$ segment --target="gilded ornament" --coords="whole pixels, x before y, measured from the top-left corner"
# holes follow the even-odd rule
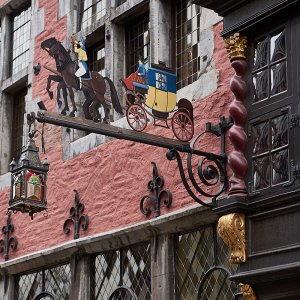
[[[226,39],[225,40],[225,46],[229,55],[230,60],[232,61],[238,59],[244,59],[246,58],[245,53],[247,46],[247,37],[240,35],[240,33],[235,33],[235,34]]]
[[[240,283],[239,286],[240,289],[243,294],[243,297],[247,300],[256,300],[258,299],[255,294],[252,288],[249,284],[244,284]]]
[[[245,215],[241,213],[233,213],[221,217],[218,222],[217,231],[218,229],[218,234],[229,248],[231,253],[229,259],[231,263],[236,264],[242,263],[246,261],[246,256],[245,225]]]

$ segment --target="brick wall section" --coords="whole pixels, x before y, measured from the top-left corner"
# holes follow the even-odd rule
[[[170,162],[165,157],[166,150],[136,143],[114,139],[75,158],[64,162],[62,161],[61,130],[57,127],[50,125],[46,125],[46,145],[51,145],[46,155],[51,164],[48,180],[48,217],[44,218],[42,214],[37,214],[32,222],[27,215],[19,214],[11,216],[15,227],[15,235],[19,238],[18,251],[10,253],[10,258],[20,256],[62,243],[73,238],[72,233],[66,237],[62,230],[63,223],[68,217],[70,208],[74,202],[74,196],[73,189],[77,189],[86,208],[85,212],[90,218],[90,224],[87,232],[81,232],[81,237],[95,234],[141,222],[147,218],[140,213],[139,206],[141,197],[147,194],[147,183],[152,177],[151,161],[157,162],[159,173],[165,177],[165,185],[173,194],[173,203],[170,209],[162,209],[162,214],[195,204],[188,195],[181,182],[176,162]],[[196,133],[202,131],[207,121],[217,122],[221,115],[228,115],[228,106],[232,97],[229,87],[229,81],[233,73],[220,34],[222,30],[222,23],[218,23],[214,29],[215,46],[214,53],[214,60],[220,76],[218,89],[214,93],[202,100],[194,102]],[[65,19],[56,20],[57,13],[46,14],[46,30],[36,37],[35,62],[50,63],[49,57],[38,48],[42,40],[55,34],[60,40],[64,40]],[[33,98],[38,97],[45,101],[50,110],[54,110],[54,101],[49,101],[45,91],[46,79],[49,73],[43,69],[39,76],[35,77],[33,84]],[[0,195],[1,204],[0,214],[3,225],[9,194],[8,190],[1,190]],[[172,131],[158,127],[148,126],[147,131],[155,134],[173,137]],[[203,144],[203,150],[219,152],[219,147],[208,137]],[[46,11],[52,6],[51,1],[41,1],[41,5]]]

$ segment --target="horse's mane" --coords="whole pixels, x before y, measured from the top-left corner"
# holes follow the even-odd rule
[[[66,59],[65,63],[68,64],[73,62],[72,58],[71,58],[70,54],[64,47],[61,42],[56,39],[55,37],[52,37],[48,39],[43,41],[41,44],[41,46],[43,49],[52,47],[54,44],[58,44],[60,48],[60,50],[62,54],[65,58]]]

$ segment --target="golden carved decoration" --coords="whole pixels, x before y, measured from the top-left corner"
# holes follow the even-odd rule
[[[229,261],[234,264],[238,264],[246,261],[246,253],[245,246],[246,248],[245,233],[245,215],[241,213],[234,213],[223,216],[219,219],[217,228],[218,234],[229,248],[231,253]]]
[[[245,36],[241,36],[240,33],[235,33],[235,34],[226,39],[225,40],[225,46],[229,55],[230,60],[232,61],[238,59],[244,59],[246,58],[245,53],[247,46],[247,39]]]
[[[258,299],[255,294],[252,288],[249,284],[244,284],[240,283],[239,286],[240,289],[243,294],[243,297],[247,300],[258,300]]]

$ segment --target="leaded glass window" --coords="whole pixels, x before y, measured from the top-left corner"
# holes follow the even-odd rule
[[[96,21],[105,16],[106,10],[106,0],[81,0],[81,7],[80,20],[81,30],[83,30],[95,23]]]
[[[151,299],[151,264],[150,243],[143,243],[118,250],[106,252],[98,255],[95,257],[93,266],[94,270],[91,285],[91,300],[112,300],[123,299],[128,300],[137,299],[146,300]]]
[[[105,76],[105,47],[104,43],[100,43],[99,45],[92,48],[88,50],[88,61],[90,70],[96,71],[100,73],[103,76]]]
[[[176,2],[176,49],[177,83],[177,89],[180,89],[192,83],[197,80],[199,76],[200,66],[200,19],[201,9],[199,5],[191,4],[191,1],[185,0],[180,0]]]
[[[11,71],[11,75],[15,74],[23,69],[28,66],[29,58],[30,37],[31,23],[31,6],[23,10],[12,18],[12,42]]]
[[[13,104],[13,109],[12,128],[11,153],[12,159],[18,160],[21,155],[23,143],[23,129],[24,125],[25,105],[25,99],[27,92],[28,91],[24,91],[14,97]]]
[[[147,66],[149,66],[150,50],[149,22],[149,17],[146,13],[140,20],[133,23],[127,26],[127,43],[129,47],[127,51],[128,61],[127,70],[128,74],[134,73],[138,69],[139,59]]]
[[[116,7],[120,6],[121,5],[127,1],[128,0],[116,0]]]
[[[288,111],[284,112],[279,115],[270,114],[268,118],[261,122],[251,124],[252,130],[252,176],[253,190],[256,191],[268,188],[289,181],[289,133],[288,129],[289,119]]]
[[[71,273],[69,264],[65,264],[58,266],[27,274],[17,276],[16,281],[16,293],[15,299],[18,300],[50,299],[61,300],[65,300],[69,299],[69,293],[71,282]]]
[[[229,255],[228,247],[224,244],[222,240],[217,237],[215,225],[201,228],[195,231],[175,236],[175,283],[176,299],[181,300],[189,300],[208,299],[212,300],[223,299],[230,300],[235,298],[237,291],[237,287],[235,283],[229,280],[229,276],[237,271],[237,265],[230,264],[228,259]]]
[[[286,53],[285,30],[283,29],[267,36],[263,39],[256,43],[255,48],[254,65],[252,74],[254,87],[254,103],[269,99],[273,96],[283,92],[287,90],[287,72]]]

